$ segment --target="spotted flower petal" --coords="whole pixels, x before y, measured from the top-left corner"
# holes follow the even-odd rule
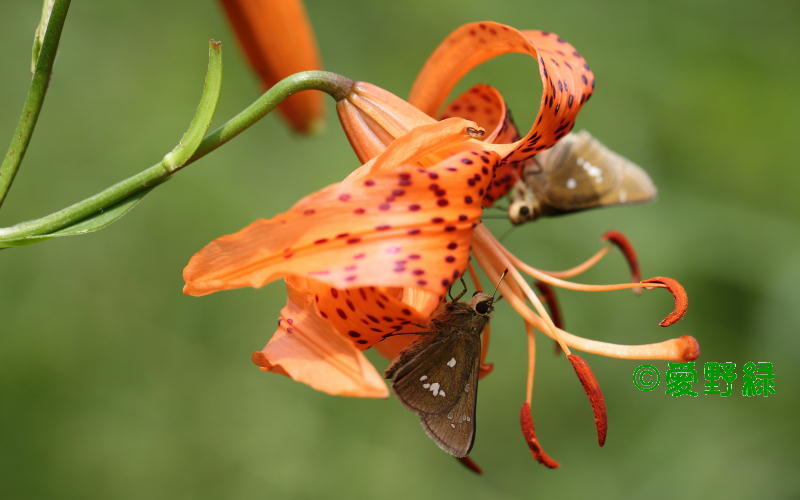
[[[430,125],[430,133],[411,134],[393,143],[386,152],[345,179],[304,198],[289,211],[269,219],[258,220],[240,231],[214,240],[192,258],[184,271],[185,294],[202,295],[221,290],[248,286],[259,287],[273,280],[290,275],[310,276],[335,288],[372,286],[420,288],[442,296],[466,266],[473,229],[481,215],[480,201],[498,157],[481,149],[481,143],[469,139],[468,130],[476,128],[474,123],[455,119]],[[411,162],[421,154],[415,144],[430,144],[432,136],[437,143],[450,143],[448,157],[426,169]],[[452,130],[449,136],[437,136],[444,129]]]
[[[313,299],[313,281],[301,278],[291,278],[287,280],[288,297],[287,302],[281,312],[277,330],[265,347],[253,355],[253,361],[264,370],[279,373],[306,384],[317,390],[334,395],[365,397],[388,397],[388,391],[381,375],[354,344],[338,334],[329,322],[321,317]]]
[[[220,0],[243,51],[253,70],[259,77],[265,90],[283,78],[300,71],[320,69],[321,65],[315,39],[301,0]],[[296,132],[311,132],[323,116],[323,96],[320,92],[306,91],[291,96],[281,103],[278,108],[282,115]]]
[[[585,61],[572,45],[553,34],[541,31],[520,31],[508,26],[493,22],[469,23],[457,29],[446,38],[428,59],[413,86],[409,101],[427,114],[435,116],[457,81],[473,68],[491,58],[506,53],[523,53],[534,57],[539,65],[539,74],[544,88],[537,116],[529,132],[520,140],[500,149],[505,159],[513,161],[524,160],[549,147],[571,130],[580,107],[591,97],[594,86],[594,77]]]

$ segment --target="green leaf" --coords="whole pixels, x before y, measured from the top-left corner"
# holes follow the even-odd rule
[[[82,235],[97,231],[106,227],[118,220],[131,211],[152,188],[139,192],[106,210],[104,210],[77,223],[52,233],[17,238],[15,239],[3,239],[0,236],[0,248],[22,246],[36,243],[58,237]]]

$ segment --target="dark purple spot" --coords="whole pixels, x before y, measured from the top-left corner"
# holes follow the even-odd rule
[[[455,226],[449,225],[451,226],[446,226],[444,229],[444,231],[449,232],[455,231],[457,229]]]
[[[353,330],[348,331],[348,333],[349,337],[357,338],[361,337],[361,334]]]
[[[431,219],[432,224],[433,223],[443,223],[444,221],[445,220],[441,217],[435,217]]]
[[[386,224],[382,224],[384,225],[379,225],[375,227],[375,230],[380,231],[387,230],[391,228],[391,226]]]
[[[351,199],[351,195],[349,194],[342,194],[338,197],[340,201],[347,201]]]
[[[458,243],[456,242],[451,242],[447,245],[447,249],[452,250],[456,249],[458,247]]]
[[[444,207],[448,205],[449,203],[449,201],[447,199],[441,198],[437,200],[437,205],[441,207]]]
[[[467,158],[463,158],[462,157],[461,162],[467,165],[469,165],[473,164],[473,161],[471,159]]]
[[[359,237],[355,237],[347,240],[345,241],[349,244],[353,244],[357,243],[361,241],[361,238]]]
[[[383,203],[378,206],[378,209],[382,211],[386,211],[390,209],[391,207],[392,206],[388,203]]]
[[[418,204],[411,204],[413,205],[409,205],[408,209],[411,211],[416,211],[420,210],[421,206]]]
[[[417,228],[412,228],[414,229],[408,229],[407,232],[408,235],[416,235],[421,233],[421,230]]]
[[[363,208],[358,208],[354,210],[354,212],[355,214],[360,215],[364,214],[367,211]]]
[[[451,263],[455,261],[456,259],[454,256],[450,255],[449,255],[445,257],[445,261],[449,263]]]
[[[328,239],[326,238],[322,238],[320,239],[316,240],[315,239],[314,244],[322,244],[328,241]]]
[[[464,201],[466,204],[470,204],[473,203],[474,200],[473,199],[471,196],[465,196]]]
[[[306,209],[305,211],[304,209],[303,215],[309,216],[307,215],[312,215],[316,212],[315,211],[314,209]]]
[[[364,182],[364,185],[369,187],[370,186],[374,186],[376,181],[369,179]]]

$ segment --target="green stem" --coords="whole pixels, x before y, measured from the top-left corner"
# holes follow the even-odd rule
[[[206,135],[193,155],[183,166],[178,167],[175,171],[201,158],[232,139],[271,111],[284,99],[297,92],[314,89],[323,91],[340,101],[350,92],[353,82],[338,74],[322,71],[307,71],[294,74],[285,78],[272,87],[248,107],[224,124]],[[0,230],[0,240],[6,240],[49,233],[79,222],[85,218],[112,206],[141,191],[150,188],[167,180],[173,172],[165,169],[162,161],[92,196],[63,209],[43,217]]]
[[[1,207],[13,182],[28,146],[40,113],[48,86],[62,30],[71,0],[56,0],[51,12],[49,21],[36,63],[35,69],[19,121],[13,135],[8,149],[0,167],[0,205]]]

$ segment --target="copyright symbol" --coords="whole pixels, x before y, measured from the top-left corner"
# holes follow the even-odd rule
[[[651,391],[658,387],[660,380],[660,374],[657,368],[654,365],[647,364],[643,365],[639,365],[633,372],[633,383],[636,388],[642,391]]]

